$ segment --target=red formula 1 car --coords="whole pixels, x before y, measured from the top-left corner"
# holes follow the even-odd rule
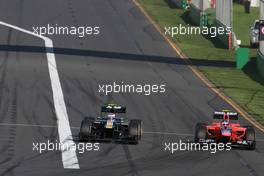
[[[244,147],[248,149],[254,150],[256,145],[256,140],[255,131],[253,127],[251,126],[243,126],[237,121],[238,119],[238,113],[233,112],[225,110],[223,111],[214,113],[214,119],[218,119],[219,120],[210,124],[201,123],[197,123],[195,131],[195,142],[205,143],[209,142],[222,143],[230,143],[234,146],[239,146]]]

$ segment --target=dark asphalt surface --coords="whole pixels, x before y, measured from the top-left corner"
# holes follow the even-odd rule
[[[195,124],[200,121],[209,120],[214,110],[218,110],[231,107],[213,93],[180,61],[176,64],[160,63],[149,61],[140,61],[140,58],[155,56],[156,58],[173,57],[177,60],[175,53],[138,9],[134,5],[131,0],[45,0],[0,0],[0,20],[32,31],[32,27],[52,25],[71,26],[100,26],[100,35],[83,37],[60,35],[48,36],[53,40],[55,48],[64,48],[65,54],[56,54],[57,65],[70,121],[71,127],[79,127],[83,117],[88,115],[97,116],[100,109],[100,105],[111,100],[127,105],[127,114],[129,119],[138,118],[144,122],[144,131],[149,132],[143,135],[142,141],[137,145],[124,145],[112,143],[100,143],[100,151],[89,151],[78,155],[80,170],[71,170],[63,169],[60,151],[47,152],[40,154],[32,150],[32,142],[58,141],[58,134],[47,63],[46,54],[34,52],[33,47],[31,52],[11,52],[0,50],[0,124],[30,124],[39,126],[0,125],[0,175],[14,176],[19,175],[83,175],[96,176],[105,175],[126,176],[155,176],[190,175],[261,176],[264,172],[264,141],[259,141],[255,151],[235,150],[215,153],[187,151],[171,154],[164,150],[164,143],[192,139],[192,136],[183,136],[154,133],[151,132],[168,132],[180,134],[193,134]],[[115,81],[131,84],[166,84],[166,93],[147,96],[138,94],[114,93],[108,96],[98,93],[98,84],[111,84]],[[44,47],[44,42],[32,36],[1,26],[0,45],[7,47],[11,45],[30,46],[37,46]],[[72,128],[74,139],[78,134],[78,129]],[[264,139],[263,133],[258,132],[258,137]],[[85,54],[78,54],[82,50]]]

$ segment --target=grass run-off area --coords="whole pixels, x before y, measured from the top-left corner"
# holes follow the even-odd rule
[[[257,49],[250,49],[250,54],[251,60],[242,71],[232,67],[218,67],[214,66],[202,67],[198,67],[201,72],[213,83],[224,92],[224,93],[235,101],[243,108],[252,115],[260,122],[264,125],[264,81],[257,72],[256,67],[256,57]],[[235,50],[228,50],[222,47],[216,39],[214,39],[200,35],[175,35],[173,39],[176,43],[187,56],[192,59],[198,59],[202,61],[208,62],[213,64],[216,61],[218,61],[230,64],[235,62]],[[186,12],[173,6],[165,0],[137,0],[149,14],[162,28],[170,26],[175,26],[192,24]],[[245,47],[249,47],[249,28],[251,24],[259,16],[259,12],[257,8],[251,9],[251,14],[245,14],[242,5],[234,3],[234,11],[233,18],[234,30],[238,39],[242,40],[242,45]]]

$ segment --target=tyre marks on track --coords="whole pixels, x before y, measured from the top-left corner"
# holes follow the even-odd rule
[[[2,139],[6,140],[4,141],[5,143],[4,148],[1,149],[1,157],[0,164],[3,170],[3,173],[0,174],[5,175],[7,174],[10,175],[14,175],[13,173],[13,169],[17,167],[20,164],[21,160],[19,159],[14,159],[15,151],[15,142],[17,134],[17,126],[13,125],[14,126],[6,126],[1,129],[6,136],[2,138]],[[11,100],[8,106],[8,109],[6,117],[7,118],[6,122],[12,124],[16,124],[17,122],[17,86],[14,86],[14,89],[10,92],[12,92],[11,96],[12,94]]]
[[[8,114],[10,114],[9,121],[9,123],[16,124],[17,122],[17,90],[16,85],[14,89],[12,92],[13,97],[10,105],[8,110]],[[13,158],[15,152],[14,147],[15,143],[14,145],[17,129],[17,127],[15,126],[10,126],[9,133],[8,147],[7,152],[8,160]]]
[[[9,87],[11,87],[8,83],[8,86],[6,80],[13,81],[15,80],[11,78],[8,78],[7,72],[7,68],[9,56],[9,52],[7,51],[1,63],[0,68],[1,73],[0,84],[0,114],[1,112],[0,122],[3,122],[15,124],[17,123],[17,90],[16,86],[12,86],[13,88],[11,91]],[[16,135],[16,126],[4,126],[6,127],[2,127],[0,131],[1,135],[1,143],[0,150],[1,154],[0,161],[0,165],[6,164],[7,163],[13,158],[15,150],[14,148],[14,144]],[[9,45],[11,41],[12,31],[12,29],[8,29],[7,40],[7,44]]]
[[[3,102],[5,101],[4,96],[4,92],[7,93],[4,91],[8,91],[8,85],[7,87],[5,83],[6,83],[7,63],[9,56],[9,51],[5,52],[4,58],[1,60],[3,60],[0,64],[0,97],[0,110],[1,114],[0,121],[1,122],[4,120],[8,110],[8,102]],[[7,40],[7,45],[9,45],[11,40],[12,30],[13,29],[9,29],[8,31]]]
[[[132,158],[131,152],[130,151],[128,147],[128,145],[122,145],[122,147],[125,153],[125,156],[129,165],[130,169],[130,170],[128,174],[131,174],[131,176],[139,176],[135,163]]]
[[[254,168],[245,160],[239,152],[235,151],[234,150],[234,154],[238,157],[240,162],[242,166],[248,169],[250,175],[253,176],[259,176]]]
[[[78,27],[78,18],[76,17],[76,13],[73,6],[74,2],[73,4],[73,0],[68,0],[68,10],[71,17],[72,22],[75,27]],[[83,42],[80,40],[82,39],[79,35],[78,37],[80,46],[83,46]]]

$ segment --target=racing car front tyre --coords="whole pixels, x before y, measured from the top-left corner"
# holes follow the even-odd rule
[[[206,124],[204,123],[197,123],[195,129],[195,143],[196,143],[200,142],[201,138],[203,140],[206,140],[207,132]]]
[[[132,139],[132,143],[137,144],[139,144],[137,143],[141,140],[142,136],[142,121],[140,120],[131,120],[129,124],[128,131],[129,131],[129,135]]]
[[[82,141],[88,140],[88,139],[92,137],[92,125],[95,119],[96,118],[90,117],[85,117],[83,121],[82,119],[79,135],[79,140]]]
[[[250,150],[254,150],[256,146],[256,137],[254,128],[250,126],[247,126],[246,132],[245,136],[246,134],[246,140],[252,142],[248,145],[248,149]]]

